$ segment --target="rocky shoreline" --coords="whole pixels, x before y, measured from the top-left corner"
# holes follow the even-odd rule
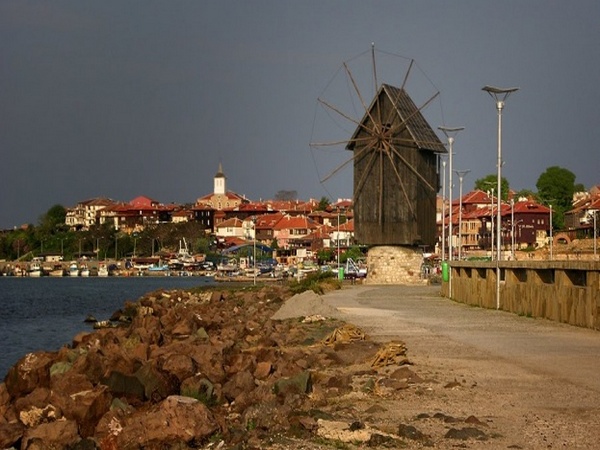
[[[196,448],[261,449],[305,448],[398,448],[410,442],[420,446],[434,446],[434,440],[411,424],[377,426],[377,415],[386,410],[380,403],[403,391],[419,389],[427,383],[414,372],[402,342],[375,343],[357,328],[336,319],[336,308],[326,307],[312,290],[295,296],[286,284],[230,289],[155,291],[127,304],[112,317],[111,326],[74,337],[72,345],[53,352],[39,352],[26,355],[10,369],[4,383],[0,384],[0,448],[41,449],[173,449]],[[433,418],[428,419],[457,423],[448,439],[488,439],[487,425],[474,418]],[[371,424],[351,408],[367,402]]]

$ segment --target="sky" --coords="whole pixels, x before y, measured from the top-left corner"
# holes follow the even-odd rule
[[[534,189],[538,176],[552,165],[570,169],[587,189],[600,183],[600,88],[600,3],[596,0],[561,1],[557,0],[395,0],[391,1],[265,0],[140,1],[2,0],[0,8],[0,230],[37,222],[56,203],[68,207],[99,196],[127,202],[142,194],[162,203],[189,203],[213,191],[213,178],[221,163],[229,189],[252,200],[271,199],[281,190],[297,191],[299,199],[328,197],[331,201],[352,197],[352,174],[348,151],[323,144],[350,138],[354,121],[363,116],[356,92],[371,101],[375,79],[400,87],[406,77],[406,89],[443,142],[438,126],[465,127],[454,139],[453,169],[470,171],[464,178],[464,192],[472,189],[475,180],[497,172],[498,118],[495,102],[482,88],[486,85],[521,88],[507,99],[502,115],[502,172],[514,190]]]

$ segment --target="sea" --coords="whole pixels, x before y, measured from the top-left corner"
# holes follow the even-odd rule
[[[86,331],[93,331],[93,325],[84,321],[90,315],[99,320],[106,320],[128,301],[135,301],[147,293],[159,289],[181,289],[214,284],[214,279],[209,277],[176,277],[44,277],[38,278],[0,277],[0,380],[4,380],[10,367],[28,353],[41,350],[54,351],[71,342],[78,333]]]

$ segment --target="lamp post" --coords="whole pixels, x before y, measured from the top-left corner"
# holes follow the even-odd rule
[[[490,256],[491,254],[491,260],[494,260],[494,232],[493,234],[494,228],[494,213],[493,209],[494,193],[494,188],[491,188],[487,193],[490,197],[490,220],[491,224],[490,229],[490,239],[491,251]]]
[[[552,223],[553,217],[553,209],[551,204],[549,205],[550,213],[550,221],[549,225],[550,229],[549,228],[550,244],[550,248],[549,259],[553,261],[553,221]]]
[[[520,89],[516,87],[508,88],[502,88],[486,85],[481,89],[487,92],[495,101],[498,114],[498,139],[497,162],[497,219],[496,228],[497,252],[496,287],[497,309],[500,309],[500,273],[499,262],[501,258],[501,198],[502,194],[501,187],[502,155],[502,112],[506,100],[510,94]]]
[[[463,127],[453,127],[439,126],[438,129],[442,131],[448,140],[449,158],[449,190],[448,195],[450,200],[449,207],[449,230],[448,234],[449,244],[449,261],[453,260],[453,233],[452,212],[453,190],[453,182],[452,178],[453,168],[453,146],[454,140],[457,134],[465,128]],[[450,292],[451,295],[451,277],[449,280]]]
[[[470,172],[470,170],[457,170],[455,171],[459,179],[459,220],[458,243],[458,260],[461,260],[462,256],[462,192],[463,182],[464,176]]]
[[[487,92],[495,101],[498,114],[498,137],[497,160],[497,216],[496,230],[497,250],[497,260],[501,260],[501,199],[502,195],[501,186],[502,164],[502,112],[506,100],[510,94],[520,89],[516,87],[508,88],[500,88],[486,85],[481,89]]]
[[[445,239],[445,214],[446,192],[446,162],[444,159],[442,162],[443,173],[442,174],[442,213],[441,218],[442,228],[441,251],[441,260],[445,262],[445,248],[446,244]]]
[[[338,209],[337,220],[337,233],[336,237],[337,253],[336,260],[337,258],[338,273],[339,275],[340,265],[340,216],[339,211]]]
[[[253,284],[256,285],[256,217],[252,217],[253,231]]]
[[[511,205],[511,259],[514,260],[515,258],[515,249],[514,228],[514,199],[511,199],[510,203]]]
[[[593,219],[594,235],[593,233],[594,239],[593,243],[594,253],[594,261],[597,257],[597,215],[598,211],[596,210],[595,209]]]

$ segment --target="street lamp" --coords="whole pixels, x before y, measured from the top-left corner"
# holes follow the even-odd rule
[[[516,87],[508,88],[502,88],[486,85],[481,89],[487,92],[495,101],[498,114],[498,139],[497,162],[497,216],[498,214],[496,228],[497,235],[496,237],[497,241],[496,284],[496,297],[497,309],[500,309],[500,273],[499,262],[501,258],[501,195],[502,197],[501,184],[502,156],[502,111],[505,101],[510,94],[520,89]]]
[[[498,138],[497,161],[497,221],[496,225],[497,255],[497,261],[501,260],[501,199],[502,195],[501,186],[502,164],[502,111],[504,107],[504,104],[509,95],[519,89],[518,87],[508,88],[500,88],[486,85],[481,89],[489,93],[488,94],[495,100],[498,114]],[[498,279],[498,289],[499,287],[499,276]]]
[[[253,216],[251,219],[253,226],[253,284],[256,285],[256,217]]]
[[[491,254],[491,260],[494,260],[494,213],[493,209],[494,193],[494,188],[491,188],[490,191],[487,191],[488,196],[490,196],[490,223],[491,221],[490,228],[490,239],[491,251],[490,256]]]
[[[459,178],[459,220],[458,243],[458,260],[461,260],[462,238],[462,192],[463,182],[464,176],[470,172],[470,170],[457,170],[455,171]]]
[[[510,205],[511,203],[511,259],[514,260],[515,258],[515,249],[514,228],[514,199],[511,198]]]
[[[453,127],[439,126],[438,129],[442,131],[448,140],[449,156],[449,193],[448,195],[450,200],[449,205],[449,260],[453,260],[453,236],[452,211],[453,191],[452,176],[453,170],[452,166],[453,158],[453,145],[455,137],[459,132],[465,129],[465,127]],[[451,289],[451,279],[448,283]],[[452,292],[450,288],[450,294]]]
[[[550,213],[550,222],[549,226],[550,228],[549,232],[550,238],[550,251],[549,256],[550,260],[553,260],[553,221],[552,223],[553,217],[552,218],[553,209],[551,204],[549,205]]]
[[[596,210],[594,211],[593,220],[593,225],[594,229],[593,238],[594,238],[593,242],[594,256],[594,261],[597,257],[597,215],[598,211]]]
[[[445,214],[446,192],[446,162],[444,159],[442,162],[443,171],[442,176],[442,216],[441,214],[442,220],[442,230],[441,251],[441,260],[444,261],[445,259]]]

